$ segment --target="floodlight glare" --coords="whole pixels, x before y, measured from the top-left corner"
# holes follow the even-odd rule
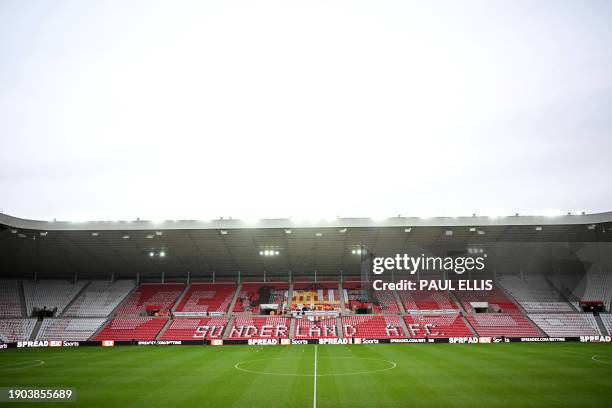
[[[149,255],[151,257],[155,256],[154,255],[154,252],[150,252]]]
[[[165,252],[163,251],[162,250],[159,254],[160,257],[165,257]]]

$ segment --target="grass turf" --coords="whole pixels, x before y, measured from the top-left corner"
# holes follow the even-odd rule
[[[59,349],[16,349],[0,351],[0,387],[73,387],[77,389],[77,403],[43,403],[45,407],[291,407],[313,407],[315,349],[317,353],[317,407],[395,407],[418,406],[431,407],[560,406],[612,406],[612,346],[608,344],[533,344],[460,345],[440,344],[426,345],[280,346],[272,347],[226,346],[222,347],[178,346]],[[12,404],[21,408],[34,404]]]

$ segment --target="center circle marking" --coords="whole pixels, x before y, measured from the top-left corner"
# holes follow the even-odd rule
[[[315,375],[318,377],[339,376],[359,375],[377,373],[391,370],[397,368],[397,363],[393,361],[374,358],[368,358],[352,357],[335,357],[333,358],[338,359],[368,360],[382,362],[386,363],[389,366],[379,369],[351,372],[339,373],[319,374]],[[314,377],[314,374],[285,373],[271,372],[247,369],[241,366],[249,364],[250,363],[262,361],[279,360],[297,360],[302,358],[272,358],[268,359],[262,359],[248,360],[236,363],[234,366],[237,370],[253,374],[259,374],[281,376],[308,377]]]

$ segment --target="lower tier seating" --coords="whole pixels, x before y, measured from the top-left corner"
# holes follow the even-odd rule
[[[333,338],[338,338],[337,326],[337,322],[336,318],[328,318],[315,322],[311,321],[306,318],[302,318],[300,319],[295,319],[294,334],[294,338],[299,339]]]
[[[400,316],[388,316],[366,315],[357,315],[342,317],[342,327],[344,337],[371,338],[384,338],[407,337],[403,329]]]
[[[374,303],[374,312],[380,314],[399,314],[400,312],[394,293],[391,291],[373,291]]]
[[[446,291],[436,291],[421,290],[417,291],[400,291],[398,292],[404,308],[407,312],[411,310],[436,310],[440,311],[445,310],[457,310],[458,308],[456,304],[452,301],[448,292]]]
[[[468,320],[479,336],[496,336],[519,337],[537,337],[542,336],[542,332],[527,319],[520,315],[510,315],[491,313],[483,313],[466,316]]]
[[[114,282],[102,281],[92,281],[64,312],[64,316],[77,317],[104,317],[109,315],[113,310],[129,293],[134,288],[135,282],[128,280],[119,280]]]
[[[193,283],[181,301],[177,306],[176,311],[181,312],[214,313],[227,313],[231,302],[238,286],[234,283],[219,283],[215,284],[209,283]]]
[[[274,338],[289,338],[290,322],[288,318],[275,316],[265,317],[240,316],[236,317],[230,329],[229,338],[232,339],[251,339]]]
[[[211,318],[175,318],[170,324],[162,336],[161,340],[187,340],[210,339],[221,339],[229,321],[228,317],[215,317]]]
[[[289,283],[244,283],[237,297],[233,312],[238,313],[242,313],[249,312],[255,314],[260,313],[259,304],[278,304],[278,310],[282,312],[287,303],[288,289]]]
[[[572,337],[586,335],[601,335],[600,331],[593,315],[589,314],[560,314],[530,314],[529,318],[533,321],[548,335],[552,337]]]
[[[0,319],[0,341],[5,343],[20,341],[29,340],[36,323],[38,319]]]
[[[520,315],[521,311],[517,305],[500,289],[494,286],[490,291],[483,290],[465,291],[455,291],[453,292],[464,308],[468,312],[476,312],[472,306],[472,302],[484,302],[488,303],[489,311],[496,313],[516,313]]]
[[[77,283],[61,280],[41,280],[36,282],[28,281],[23,281],[23,286],[28,315],[31,316],[34,309],[41,309],[45,308],[50,311],[56,310],[55,316],[59,316],[63,310],[70,302],[83,288],[88,283],[83,281],[75,282]]]
[[[0,279],[0,317],[4,318],[7,317],[23,317],[22,307],[19,292],[18,280]]]
[[[600,314],[601,319],[604,325],[604,326],[608,332],[609,335],[612,335],[612,314],[607,313],[605,314]]]
[[[185,284],[167,283],[169,284],[155,284],[143,283],[120,304],[115,312],[118,315],[137,315],[145,313],[148,305],[155,306],[162,311],[169,311],[185,288]]]
[[[442,314],[438,315],[420,314],[403,316],[411,337],[420,338],[437,338],[460,337],[472,337],[473,333],[466,325],[462,317],[458,314]]]
[[[569,303],[563,300],[560,293],[551,286],[543,277],[539,276],[527,277],[523,279],[517,276],[503,276],[499,278],[498,283],[506,289],[522,306],[528,312],[572,312],[573,310]]]
[[[37,335],[37,340],[58,340],[87,341],[104,323],[106,318],[82,318],[78,319],[62,318],[51,318],[43,320],[42,324]]]
[[[117,318],[110,321],[96,337],[95,340],[154,340],[168,320],[167,318],[153,317],[132,317],[130,318]]]

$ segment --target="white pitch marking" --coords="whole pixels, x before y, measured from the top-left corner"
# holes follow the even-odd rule
[[[360,375],[367,374],[371,374],[388,371],[397,368],[397,362],[387,360],[370,358],[350,357],[334,357],[338,359],[356,359],[377,361],[381,361],[389,364],[389,367],[374,370],[339,373],[317,374],[317,377],[327,377]],[[241,365],[260,361],[266,361],[278,359],[286,360],[289,359],[299,359],[297,358],[280,358],[271,358],[251,360],[239,362],[234,365],[234,368],[241,371],[253,374],[258,374],[278,376],[308,377],[314,376],[314,374],[306,374],[284,373],[257,371],[242,368]]]
[[[602,357],[599,355],[594,355],[590,358],[594,361],[595,361],[606,364],[612,364],[612,363],[608,361],[601,360],[597,357]]]
[[[313,403],[313,408],[316,408],[316,404],[317,396],[316,398],[317,392],[317,345],[315,345],[314,364],[314,376],[313,374],[314,380],[314,384]]]
[[[25,361],[6,364],[0,366],[0,370],[20,370],[37,367],[41,366],[45,364],[45,360],[31,360],[29,361]]]

